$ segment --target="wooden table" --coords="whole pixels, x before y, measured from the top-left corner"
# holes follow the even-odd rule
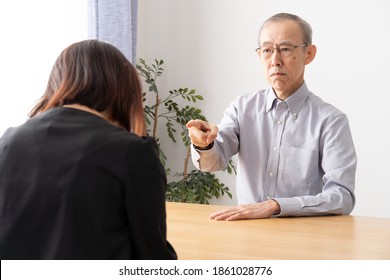
[[[390,219],[369,217],[351,216],[296,217],[233,221],[216,221],[208,218],[210,213],[226,208],[226,206],[192,204],[167,202],[167,217],[168,239],[175,249],[180,259],[205,260],[247,259],[284,260],[337,260],[346,259],[351,260],[390,259]]]

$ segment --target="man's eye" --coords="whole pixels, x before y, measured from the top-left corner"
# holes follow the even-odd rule
[[[280,51],[283,53],[288,53],[292,52],[292,49],[288,47],[284,47],[280,48]]]
[[[262,48],[262,52],[265,53],[271,53],[272,51],[272,49],[270,48]]]

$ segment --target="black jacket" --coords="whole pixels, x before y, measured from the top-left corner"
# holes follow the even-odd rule
[[[113,125],[98,116],[81,110],[59,107],[40,114],[18,127],[8,129],[0,139],[0,259],[177,259],[176,253],[166,238],[166,219],[165,198],[166,176],[158,156],[158,149],[153,137],[139,137]]]

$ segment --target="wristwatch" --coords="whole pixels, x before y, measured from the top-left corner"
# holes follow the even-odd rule
[[[207,146],[205,147],[201,147],[194,145],[194,148],[198,150],[208,150],[212,148],[214,144],[214,141],[212,142]]]

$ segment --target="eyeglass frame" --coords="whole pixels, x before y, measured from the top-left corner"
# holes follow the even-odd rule
[[[279,54],[283,57],[282,53],[281,52],[280,46],[276,47],[271,47],[263,46],[255,49],[256,52],[261,51],[261,48],[264,47],[272,49],[272,51],[270,57],[265,58],[267,59],[270,58],[274,53],[276,49]],[[292,53],[296,48],[301,47],[306,47],[311,45],[309,44],[293,45],[286,44],[285,47],[289,47],[292,48]],[[282,47],[283,49],[283,44]],[[261,56],[261,53],[260,54]]]

